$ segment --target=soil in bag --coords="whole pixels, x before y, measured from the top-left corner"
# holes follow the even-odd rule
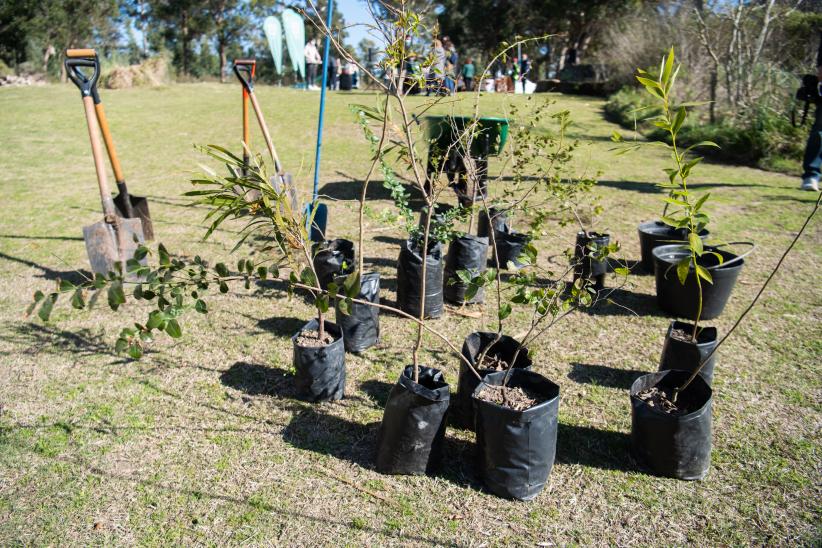
[[[319,323],[314,318],[292,337],[293,345],[293,364],[295,368],[295,383],[299,397],[311,401],[339,400],[343,397],[345,386],[345,353],[342,332],[336,324],[325,321],[324,328],[326,337],[322,340],[317,339]]]
[[[507,372],[503,371],[488,374],[473,394],[480,473],[486,486],[495,494],[502,497],[523,500],[533,499],[542,491],[550,474],[555,459],[558,424],[559,387],[544,377],[532,371],[515,369],[510,372],[507,390],[504,399],[500,387]]]
[[[489,238],[489,246],[490,244],[490,229],[491,225],[497,231],[505,232],[509,230],[506,211],[491,207],[486,213],[485,209],[481,209],[478,215],[477,236]]]
[[[574,268],[574,280],[581,278],[585,280],[589,280],[594,286],[598,290],[605,288],[605,278],[608,268],[607,260],[598,260],[590,255],[595,252],[589,247],[592,243],[597,247],[603,247],[608,245],[610,241],[610,235],[593,232],[586,233],[582,232],[578,232],[576,238],[574,256],[575,265]]]
[[[409,314],[419,318],[420,310],[420,297],[422,290],[422,258],[419,252],[420,247],[411,240],[406,240],[403,245],[399,256],[397,274],[397,299],[399,308]],[[443,311],[443,273],[442,246],[437,242],[429,242],[429,251],[426,257],[425,318],[437,318],[441,316]]]
[[[389,474],[423,474],[433,472],[440,463],[446,426],[446,418],[449,402],[449,387],[440,371],[433,368],[419,367],[419,383],[413,381],[413,366],[407,366],[389,394],[378,435],[376,465],[378,471]]]
[[[354,244],[350,240],[342,239],[337,239],[318,243],[319,247],[314,256],[313,261],[314,267],[316,271],[319,283],[323,289],[327,289],[329,284],[338,276],[342,275],[346,275],[354,271],[355,265],[354,259],[355,253]]]
[[[484,379],[490,373],[507,370],[516,355],[514,368],[528,370],[533,366],[526,347],[517,352],[520,346],[518,341],[508,335],[501,335],[498,341],[494,344],[497,334],[490,332],[473,332],[465,340],[462,347],[461,353],[474,367],[479,376]],[[450,423],[457,427],[474,430],[474,413],[472,401],[472,395],[480,381],[464,360],[460,360],[460,366],[457,391],[452,401],[449,416]],[[482,363],[476,363],[480,356],[487,347],[488,349],[482,359]]]
[[[471,299],[464,299],[469,285],[460,280],[458,272],[464,270],[469,272],[472,278],[485,271],[487,262],[488,239],[484,237],[478,237],[466,234],[451,241],[449,245],[448,253],[445,260],[444,297],[447,301],[457,304],[470,303],[482,303],[484,299],[484,289],[480,287]]]
[[[342,330],[345,350],[349,352],[359,353],[375,345],[379,340],[380,327],[379,322],[379,309],[375,306],[371,306],[355,302],[351,304],[350,314],[343,314],[340,309],[338,300],[335,307],[336,322]],[[363,275],[360,281],[360,292],[357,298],[379,305],[380,278],[379,273],[371,272]],[[337,283],[341,288],[344,278],[338,278]]]
[[[631,444],[635,457],[659,475],[687,480],[697,480],[706,477],[710,464],[712,425],[711,414],[712,390],[699,375],[673,402],[673,389],[682,386],[691,373],[678,370],[667,370],[638,377],[630,389],[632,412]]]

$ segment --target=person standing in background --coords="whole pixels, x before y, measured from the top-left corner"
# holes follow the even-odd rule
[[[443,46],[445,50],[445,71],[444,84],[449,94],[453,95],[455,91],[456,86],[458,55],[454,46],[449,37],[445,36],[443,39]]]
[[[524,90],[524,85],[527,78],[530,72],[531,68],[531,62],[526,53],[522,53],[522,58],[520,62],[520,67],[521,75],[520,77],[523,84],[523,88]]]
[[[462,75],[464,82],[466,91],[469,92],[473,91],[473,81],[475,74],[475,68],[473,62],[473,60],[469,58],[462,68]]]
[[[432,53],[433,61],[429,69],[427,80],[427,84],[426,96],[429,96],[432,90],[435,94],[439,94],[442,87],[443,78],[445,73],[445,52],[442,43],[439,39],[435,39],[432,44]]]
[[[338,72],[340,67],[340,63],[338,58],[332,55],[329,57],[327,80],[327,88],[330,90],[335,90],[337,85],[338,76]]]
[[[320,89],[315,83],[318,73],[319,66],[321,65],[321,59],[316,45],[317,39],[311,39],[305,44],[304,52],[306,67],[306,89],[311,90]]]
[[[815,94],[815,120],[807,141],[803,162],[803,172],[801,189],[809,191],[819,191],[819,184],[822,173],[822,32],[820,32],[820,41],[816,59],[817,71],[817,85],[816,90],[807,90],[811,94]]]

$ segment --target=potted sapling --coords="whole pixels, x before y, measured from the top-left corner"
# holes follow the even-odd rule
[[[688,113],[685,106],[671,107],[671,94],[679,67],[675,65],[675,56],[672,48],[663,60],[659,76],[655,79],[641,69],[637,79],[661,104],[661,113],[653,122],[670,134],[674,167],[666,170],[674,187],[665,201],[676,208],[662,219],[671,228],[686,231],[687,237],[682,244],[658,246],[653,250],[658,298],[663,308],[692,320],[692,324],[674,321],[668,328],[660,365],[661,372],[641,377],[631,387],[633,417],[632,438],[634,451],[659,473],[683,479],[701,479],[707,473],[710,461],[712,391],[710,386],[717,331],[713,328],[701,328],[700,320],[716,317],[722,310],[744,260],[723,250],[705,245],[700,235],[709,221],[703,207],[710,195],[695,197],[688,188],[688,177],[701,158],[687,158],[692,147],[682,151],[676,139]],[[671,390],[679,404],[671,404]],[[711,309],[705,306],[710,297]],[[703,371],[705,377],[692,372]]]

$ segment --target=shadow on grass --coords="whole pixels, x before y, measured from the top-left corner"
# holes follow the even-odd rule
[[[566,464],[575,464],[608,470],[635,471],[640,470],[630,455],[630,438],[629,434],[621,432],[596,429],[591,427],[575,426],[559,423],[558,428],[557,451],[557,461]]]
[[[607,288],[598,294],[598,301],[594,306],[579,309],[586,314],[594,316],[648,316],[661,317],[668,316],[658,307],[656,296],[624,290]]]
[[[591,364],[576,362],[572,362],[572,369],[567,378],[579,383],[592,384],[600,386],[627,390],[639,376],[648,373],[644,371],[619,369],[601,365]]]
[[[33,322],[19,323],[14,322],[10,324],[11,335],[6,337],[7,342],[12,343],[15,347],[26,346],[27,350],[22,352],[37,352],[44,349],[52,353],[70,353],[74,356],[81,357],[88,357],[106,355],[116,359],[111,364],[124,364],[133,361],[117,354],[112,346],[106,342],[103,336],[86,329],[75,331],[62,330],[46,325]],[[9,355],[13,352],[0,352],[0,355]],[[13,353],[20,353],[19,349]]]
[[[297,317],[273,316],[274,317],[265,318],[257,320],[257,326],[262,330],[273,334],[280,337],[292,338],[308,321]]]
[[[34,240],[47,240],[70,241],[83,241],[85,238],[78,236],[73,237],[71,236],[36,236],[22,235],[4,234],[0,234],[0,239],[11,239]]]
[[[380,235],[373,238],[374,241],[388,244],[397,246],[398,250],[402,246],[405,241],[405,239],[397,237],[390,236],[384,235]]]
[[[365,393],[369,400],[380,408],[384,408],[393,385],[389,383],[373,379],[364,382],[359,385],[359,388]]]
[[[0,253],[0,259],[10,261],[40,270],[42,274],[38,276],[47,280],[54,280],[59,279],[68,281],[76,285],[81,284],[89,279],[93,278],[93,275],[88,271],[84,269],[69,270],[65,271],[56,270],[30,260],[17,257],[1,252]]]
[[[815,197],[803,198],[794,196],[784,195],[765,195],[763,198],[770,201],[793,201],[805,204],[813,204],[817,201]]]
[[[253,396],[260,395],[267,395],[288,398],[296,398],[296,392],[293,375],[283,369],[245,362],[238,361],[220,375],[220,380],[222,384]]]
[[[625,190],[647,194],[662,194],[663,190],[659,188],[655,182],[637,181],[624,181],[602,180],[597,182],[597,186]],[[696,183],[688,185],[689,189],[697,190],[701,189],[722,188],[772,188],[768,185],[753,183],[742,183],[734,184],[728,183],[708,182],[706,183]]]
[[[313,406],[306,406],[302,410],[296,411],[290,422],[283,431],[283,439],[291,446],[348,461],[364,468],[372,468],[375,451],[375,445],[379,422],[363,424],[322,412]]]

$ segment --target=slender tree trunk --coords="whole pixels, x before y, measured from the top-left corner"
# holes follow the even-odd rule
[[[227,62],[226,54],[225,49],[225,44],[223,40],[219,40],[218,44],[220,79],[222,83],[226,83],[225,69]]]
[[[712,124],[716,123],[716,104],[717,96],[718,74],[718,65],[714,65],[710,75],[710,96],[709,115],[710,123]]]
[[[189,33],[187,12],[182,12],[182,26],[181,30],[182,36],[182,68],[183,74],[187,76],[189,73]]]

